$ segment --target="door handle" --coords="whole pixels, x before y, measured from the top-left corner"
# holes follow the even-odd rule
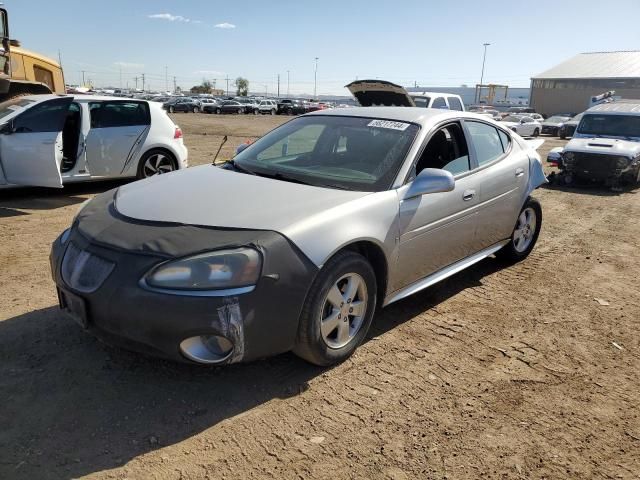
[[[468,201],[474,198],[476,192],[474,191],[476,190],[465,190],[463,194],[463,201]]]
[[[517,168],[515,171],[515,175],[516,177],[520,177],[524,175],[524,169],[522,168]]]

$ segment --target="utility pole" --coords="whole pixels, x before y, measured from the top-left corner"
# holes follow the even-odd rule
[[[277,77],[277,98],[280,98],[280,74],[278,74]]]
[[[287,70],[287,98],[290,94],[290,72],[291,71]]]
[[[227,74],[226,79],[226,95],[229,96],[229,78]]]
[[[173,79],[173,93],[176,93],[177,89],[176,82],[176,76],[174,76]]]
[[[490,46],[490,43],[484,43],[483,46],[484,46],[484,50],[482,66],[481,77],[479,91],[477,101],[479,103],[481,98],[481,94],[484,77],[485,63],[486,59],[487,47]]]
[[[315,61],[314,80],[314,100],[318,99],[317,98],[317,75],[318,63],[319,57],[315,57]]]
[[[144,93],[145,89],[145,75],[146,74],[142,73],[142,90]]]
[[[168,66],[165,66],[165,91],[168,91]]]
[[[268,95],[268,86],[267,84],[263,85],[265,86],[265,97],[269,96]]]
[[[134,77],[135,85],[135,90],[139,89],[138,88],[138,81],[139,77]]]
[[[85,72],[86,71],[82,70],[82,86],[86,85],[85,84]]]
[[[121,90],[122,88],[122,65],[119,65],[119,86]]]

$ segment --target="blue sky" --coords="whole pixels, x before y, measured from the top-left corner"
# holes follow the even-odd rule
[[[594,0],[475,1],[469,0],[446,1],[406,0],[402,2],[380,1],[258,1],[230,2],[195,0],[170,1],[132,0],[95,1],[91,0],[3,0],[9,12],[11,37],[19,39],[24,47],[56,58],[60,50],[67,83],[80,83],[83,69],[96,86],[119,86],[121,70],[123,86],[134,87],[134,78],[144,73],[149,87],[165,89],[165,66],[171,83],[174,75],[184,89],[207,79],[217,79],[217,86],[227,87],[224,78],[248,77],[252,91],[275,93],[278,73],[281,78],[281,94],[287,94],[287,69],[290,73],[290,94],[313,93],[315,57],[319,57],[317,78],[318,94],[349,94],[342,86],[356,78],[381,78],[405,85],[438,86],[474,85],[480,79],[483,43],[489,42],[484,82],[504,83],[516,87],[529,85],[529,78],[575,54],[586,51],[630,50],[640,48],[638,29],[640,0],[610,0],[605,4]]]

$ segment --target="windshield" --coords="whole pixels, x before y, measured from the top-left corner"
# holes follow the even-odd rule
[[[552,116],[546,120],[546,122],[551,123],[560,123],[565,121],[569,119],[569,117],[563,116]]]
[[[512,116],[514,115],[509,115],[502,119],[502,121],[507,122],[514,122],[518,123],[524,117]]]
[[[640,116],[630,115],[604,115],[590,114],[584,116],[578,127],[578,133],[582,134],[602,136],[639,137],[640,137]]]
[[[331,116],[310,116],[298,118],[281,126],[260,139],[235,157],[234,161],[243,169],[265,176],[279,177],[313,185],[360,191],[383,191],[390,187],[419,129],[415,124],[370,118]]]
[[[15,112],[23,109],[36,101],[18,97],[4,102],[0,103],[0,119]]]
[[[430,100],[430,97],[426,96],[413,96],[410,98],[412,98],[416,107],[428,108]]]

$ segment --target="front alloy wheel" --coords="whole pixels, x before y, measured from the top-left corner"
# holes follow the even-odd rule
[[[356,335],[362,326],[367,305],[367,290],[365,280],[356,273],[348,273],[336,281],[327,294],[321,314],[321,327],[322,338],[329,347],[336,349],[346,346]]]
[[[377,285],[375,274],[367,259],[355,252],[346,250],[338,253],[328,261],[318,274],[311,287],[301,313],[296,344],[293,350],[295,354],[316,365],[325,366],[334,365],[347,359],[363,341],[371,324],[376,307]]]

